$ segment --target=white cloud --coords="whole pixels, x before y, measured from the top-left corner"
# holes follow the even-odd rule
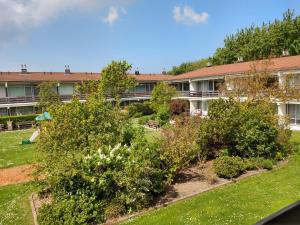
[[[0,43],[6,41],[19,38],[23,36],[29,30],[35,27],[41,26],[46,23],[60,16],[64,13],[68,11],[100,10],[111,5],[115,5],[122,6],[126,5],[135,1],[136,0],[0,0]],[[112,18],[118,17],[118,13],[114,15],[113,14]]]
[[[175,6],[173,9],[173,16],[174,20],[178,23],[191,24],[200,24],[206,22],[209,16],[210,15],[206,12],[198,13],[194,11],[194,9],[189,6],[179,7],[181,6]]]
[[[119,12],[117,8],[113,6],[112,5],[109,9],[107,16],[106,16],[101,20],[105,23],[109,24],[110,26],[119,19]]]

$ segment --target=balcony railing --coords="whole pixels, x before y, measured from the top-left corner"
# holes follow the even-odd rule
[[[31,103],[40,101],[38,96],[24,96],[22,97],[8,97],[0,98],[0,104],[5,104],[24,103]],[[122,98],[137,98],[142,97],[149,98],[151,94],[151,92],[145,92],[143,93],[127,93],[123,94]],[[72,99],[73,95],[61,95],[59,96],[61,101],[69,101]],[[77,97],[81,100],[86,100],[87,96],[88,95],[79,95],[75,96]],[[107,98],[110,98],[108,95]]]
[[[180,96],[185,97],[217,97],[221,96],[221,93],[218,91],[188,91],[186,92],[182,92],[181,91]]]
[[[22,103],[28,103],[37,102],[39,101],[39,97],[37,96],[23,96],[21,97],[10,97],[0,98],[0,104],[5,104]],[[71,100],[73,96],[71,95],[61,95],[59,96],[61,101],[67,101]],[[78,95],[77,97],[81,100],[85,100],[86,99],[86,95]]]

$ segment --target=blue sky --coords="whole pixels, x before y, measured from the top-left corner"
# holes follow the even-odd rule
[[[237,29],[256,24],[282,18],[282,13],[289,9],[294,9],[296,14],[300,14],[300,0],[183,0],[63,0],[0,0],[0,62],[0,71],[14,71],[20,69],[20,65],[26,63],[31,71],[63,71],[65,63],[70,65],[72,71],[89,71],[97,72],[112,60],[118,60],[125,59],[142,73],[154,73],[161,72],[164,67],[168,70],[174,65],[187,61],[195,60],[212,55],[216,48],[222,47],[224,37],[228,34],[235,33]]]

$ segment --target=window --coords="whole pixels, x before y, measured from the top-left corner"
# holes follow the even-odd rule
[[[288,107],[288,114],[290,118],[290,123],[296,125],[300,125],[300,104],[289,104]]]
[[[183,91],[189,91],[189,83],[183,83]]]
[[[59,87],[59,94],[62,95],[73,95],[74,89],[73,84],[61,84]]]
[[[4,86],[0,86],[0,99],[2,96],[2,98],[6,97],[6,91]]]
[[[29,97],[32,96],[32,91],[31,86],[26,86],[25,89],[25,96]]]
[[[24,97],[25,95],[25,87],[23,86],[8,86],[8,97]]]

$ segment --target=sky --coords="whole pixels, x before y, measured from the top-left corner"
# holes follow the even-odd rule
[[[296,14],[300,14],[300,0],[0,0],[0,71],[19,71],[22,64],[27,64],[28,71],[63,71],[65,65],[70,65],[71,71],[100,72],[102,68],[113,60],[127,60],[133,67],[133,71],[137,69],[142,73],[159,73],[183,62],[197,60],[201,58],[211,56],[218,47],[222,47],[225,36],[234,33],[239,29],[255,24],[259,25],[265,22],[281,19],[284,12],[288,9],[294,9]]]

